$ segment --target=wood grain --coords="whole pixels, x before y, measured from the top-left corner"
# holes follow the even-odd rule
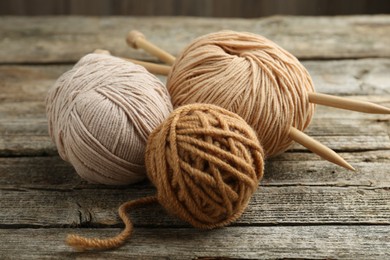
[[[316,91],[329,94],[344,95],[390,95],[390,83],[387,76],[390,75],[390,59],[383,59],[379,58],[377,59],[343,60],[331,61],[303,61],[302,64],[307,68],[313,79]],[[41,66],[11,65],[13,66],[2,65],[0,68],[0,77],[2,80],[0,87],[0,101],[14,100],[21,101],[42,101],[46,95],[47,91],[61,74],[70,69],[71,65],[51,65]],[[165,77],[160,78],[165,81]]]
[[[357,172],[350,172],[329,163],[315,155],[310,153],[285,153],[276,157],[266,160],[266,165],[265,174],[261,186],[314,186],[347,187],[383,188],[390,187],[390,177],[385,169],[390,167],[390,150],[384,150],[380,151],[376,151],[356,153],[340,153],[345,158],[357,168]],[[51,189],[57,191],[79,189],[112,189],[125,190],[129,188],[128,186],[109,186],[90,184],[80,178],[75,172],[71,165],[65,162],[60,158],[56,156],[50,156],[48,157],[11,157],[0,158],[0,189],[7,190],[44,190]],[[145,183],[135,185],[140,188],[150,187],[146,181]]]
[[[327,109],[320,109],[316,112],[321,115],[321,111],[332,118],[315,118],[309,127],[306,132],[317,140],[337,151],[346,152],[352,152],[376,150],[385,150],[390,149],[390,145],[389,128],[390,120],[381,115],[374,119],[366,118],[362,114],[360,118],[344,119],[344,115],[333,110],[334,115],[323,111]],[[19,103],[9,108],[15,112],[20,111],[19,107],[26,112],[16,113],[17,118],[0,120],[0,155],[5,156],[31,156],[56,155],[56,149],[48,134],[47,123],[44,112],[42,110],[38,119],[33,117],[38,115],[32,112],[35,103],[25,103]],[[299,144],[293,144],[289,151],[294,152],[303,152],[308,150]],[[44,104],[39,104],[38,109],[44,110]],[[5,107],[0,107],[0,115],[1,109]]]
[[[228,28],[241,31],[250,31],[262,34],[277,42],[301,58],[312,76],[317,91],[370,101],[390,107],[390,37],[390,15],[375,16],[339,17],[271,17],[263,19],[215,19],[144,17],[37,17],[33,18],[11,17],[0,17],[0,259],[40,259],[44,258],[67,259],[79,258],[86,259],[162,259],[209,259],[221,257],[247,259],[271,258],[376,259],[390,259],[390,116],[364,114],[318,106],[312,123],[305,132],[337,151],[358,170],[355,174],[327,162],[298,145],[294,145],[288,152],[266,161],[264,178],[245,213],[232,227],[210,231],[199,231],[169,215],[158,205],[130,212],[137,227],[134,236],[123,248],[114,251],[78,254],[62,244],[66,234],[76,232],[90,236],[109,236],[117,233],[122,224],[117,215],[117,207],[124,201],[156,193],[154,189],[147,181],[131,186],[107,186],[90,184],[78,177],[73,168],[58,157],[56,150],[48,135],[44,100],[48,89],[60,75],[71,67],[81,56],[98,48],[105,48],[118,55],[149,60],[154,60],[141,51],[126,47],[125,38],[128,29],[142,30],[151,41],[176,54],[195,37],[209,32]]]
[[[390,115],[372,115],[368,116],[360,113],[355,114],[351,113],[347,114],[341,113],[337,110],[323,107],[318,109],[317,108],[318,120],[315,116],[310,126],[305,132],[336,151],[349,152],[377,150],[385,150],[390,149],[390,139],[389,135]],[[0,156],[29,156],[56,155],[56,149],[54,144],[49,137],[47,123],[44,110],[44,104],[39,102],[11,102],[0,105],[0,115],[5,114],[5,118],[0,119]],[[298,152],[307,151],[307,149],[298,144],[294,144],[289,151]]]
[[[326,187],[293,187],[267,187],[261,186],[253,196],[249,205],[242,216],[233,225],[249,225],[253,226],[262,225],[273,225],[280,224],[289,225],[304,224],[308,225],[317,224],[390,224],[390,195],[388,188]],[[45,190],[31,190],[27,189],[13,190],[0,190],[1,199],[0,227],[4,228],[21,227],[58,227],[67,226],[74,227],[78,226],[87,227],[115,226],[122,225],[122,221],[117,217],[117,210],[120,204],[129,200],[155,194],[155,190],[150,187],[131,186],[126,189],[81,189],[63,190],[57,191],[53,186]],[[180,227],[189,225],[172,216],[168,215],[158,204],[131,211],[130,215],[137,226],[149,226]]]
[[[87,17],[0,17],[0,63],[33,63],[74,62],[84,55],[98,48],[112,51],[114,55],[126,56],[146,60],[154,59],[139,50],[133,50],[127,46],[124,39],[128,31],[134,29],[140,30],[153,42],[169,52],[176,55],[197,36],[225,29],[254,32],[266,36],[291,52],[299,58],[308,59],[325,59],[379,57],[390,57],[390,39],[388,35],[390,28],[390,16],[386,15],[370,16],[340,17],[336,19],[330,17],[291,17],[277,16],[260,19],[222,19],[173,17],[111,17],[105,18]]]
[[[48,136],[44,101],[47,91],[61,74],[71,67],[67,65],[25,66],[15,65],[10,66],[4,65],[0,67],[0,77],[4,79],[0,89],[0,98],[2,102],[0,106],[0,155],[9,156],[56,155],[56,150]],[[390,59],[362,59],[357,61],[353,60],[329,61],[307,61],[303,62],[310,72],[312,76],[318,91],[334,94],[365,95],[351,97],[390,106],[389,90],[390,86],[387,78],[390,73]],[[313,122],[305,132],[337,151],[353,151],[390,149],[389,128],[390,117],[386,115],[369,115],[318,106]],[[292,151],[307,151],[301,145],[293,145]]]
[[[187,259],[303,259],[386,259],[390,257],[390,226],[363,226],[359,225],[347,226],[312,226],[307,226],[237,227],[231,227],[209,231],[203,231],[190,228],[136,228],[133,236],[125,246],[116,250],[104,252],[76,252],[65,245],[64,240],[67,234],[76,232],[83,235],[105,237],[112,236],[118,233],[120,229],[0,229],[0,236],[10,238],[3,240],[0,249],[0,255],[10,258],[27,259],[41,259],[45,258],[68,259]]]

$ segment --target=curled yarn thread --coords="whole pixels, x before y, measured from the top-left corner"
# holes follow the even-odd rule
[[[93,238],[86,238],[76,235],[72,234],[68,236],[66,240],[67,244],[73,247],[79,251],[82,251],[92,249],[105,250],[119,247],[125,242],[127,238],[131,236],[134,228],[131,220],[126,214],[130,209],[138,207],[143,206],[157,202],[157,198],[154,196],[148,196],[150,197],[139,198],[141,199],[126,202],[121,205],[118,210],[118,214],[123,221],[125,225],[125,229],[121,233],[116,236],[112,238],[105,239]]]
[[[146,165],[148,177],[156,187],[158,195],[124,203],[120,210],[120,215],[126,226],[125,230],[116,237],[108,239],[90,239],[72,235],[68,237],[67,242],[79,250],[92,249],[105,249],[117,247],[123,244],[132,231],[132,224],[125,211],[131,207],[158,201],[167,211],[196,227],[208,229],[227,225],[239,218],[244,211],[263,176],[264,154],[254,131],[241,117],[225,109],[210,104],[191,104],[177,109],[161,124],[150,135],[146,150]]]
[[[314,112],[314,105],[309,103],[307,92],[314,92],[313,84],[309,74],[303,66],[294,56],[271,41],[259,35],[250,33],[227,31],[222,31],[203,36],[196,39],[184,49],[174,64],[167,81],[167,87],[170,93],[174,107],[192,103],[208,103],[217,105],[236,113],[248,122],[255,130],[267,156],[273,156],[286,150],[293,142],[288,134],[291,126],[303,131],[309,124]]]
[[[81,177],[91,182],[104,184],[121,185],[137,182],[145,178],[146,174],[144,162],[144,156],[147,139],[152,130],[164,120],[172,110],[172,106],[169,95],[164,85],[153,75],[149,73],[141,66],[104,54],[90,54],[85,56],[69,71],[63,74],[49,91],[46,100],[46,110],[48,119],[50,136],[56,145],[61,157],[72,164]]]

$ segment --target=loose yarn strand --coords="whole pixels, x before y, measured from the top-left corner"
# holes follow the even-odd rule
[[[118,213],[125,225],[125,229],[121,233],[114,237],[106,239],[92,238],[86,238],[78,235],[72,234],[67,236],[66,243],[79,251],[92,250],[105,250],[117,248],[124,244],[126,240],[130,237],[133,231],[133,224],[131,220],[127,214],[130,209],[154,203],[158,201],[156,196],[150,196],[126,202],[121,205],[118,210]]]

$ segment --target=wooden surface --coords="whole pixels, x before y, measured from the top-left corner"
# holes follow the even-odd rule
[[[240,31],[248,31],[264,35],[276,42],[300,58],[309,59],[328,59],[351,58],[390,57],[390,39],[389,35],[390,25],[388,16],[340,17],[336,19],[321,17],[287,17],[277,16],[268,18],[244,20],[244,19],[181,18],[174,17],[168,18],[123,18],[91,18],[69,17],[60,19],[56,18],[30,18],[27,24],[25,18],[0,17],[0,61],[4,63],[55,63],[74,62],[83,55],[98,48],[109,49],[113,54],[151,60],[152,58],[146,55],[142,51],[129,49],[123,40],[130,29],[139,29],[152,41],[159,44],[163,48],[175,55],[194,38],[207,33],[225,29]]]
[[[67,234],[73,232],[94,236],[109,236],[119,232],[122,225],[116,213],[117,207],[126,200],[153,194],[155,189],[147,182],[127,187],[111,187],[89,184],[79,178],[71,166],[61,160],[48,136],[44,100],[47,90],[60,75],[67,70],[83,55],[97,48],[105,48],[117,55],[154,60],[140,51],[135,51],[127,47],[124,40],[127,30],[140,29],[154,42],[175,54],[193,38],[208,32],[222,29],[243,30],[262,34],[277,42],[302,59],[313,78],[317,91],[370,101],[390,107],[390,16],[354,17],[273,17],[253,20],[174,18],[22,18],[0,17],[0,259],[70,259],[74,258],[157,259],[163,258],[182,259],[208,259],[217,257],[250,259],[269,258],[350,259],[390,259],[390,116],[363,114],[318,106],[312,123],[306,132],[338,152],[356,168],[358,172],[350,172],[322,160],[299,145],[293,145],[289,151],[266,162],[265,177],[244,215],[230,227],[209,231],[197,230],[165,213],[159,205],[143,208],[130,213],[136,226],[134,235],[123,248],[108,252],[76,253],[62,242]]]

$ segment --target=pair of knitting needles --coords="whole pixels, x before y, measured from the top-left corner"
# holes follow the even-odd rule
[[[126,59],[132,62],[143,66],[152,73],[163,75],[168,75],[176,59],[175,57],[147,40],[143,34],[137,31],[130,31],[126,39],[128,45],[134,48],[140,48],[169,65],[162,65],[130,59]],[[313,92],[308,94],[310,103],[343,109],[367,113],[378,114],[390,114],[390,110],[389,108],[372,103],[363,101],[358,101],[340,97]],[[353,167],[334,151],[294,127],[291,127],[289,133],[289,137],[293,140],[302,145],[314,153],[327,160],[338,165],[350,170],[355,171]]]

